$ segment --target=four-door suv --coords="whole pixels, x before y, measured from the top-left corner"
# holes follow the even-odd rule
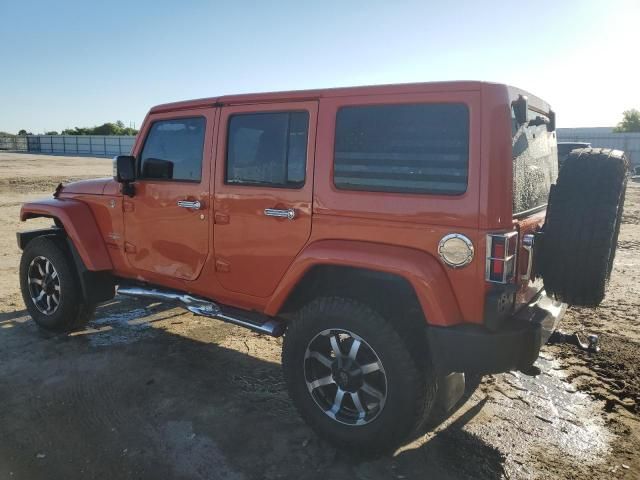
[[[63,331],[81,326],[91,316],[96,304],[121,294],[180,301],[192,312],[284,338],[282,365],[291,398],[306,421],[322,436],[346,448],[375,452],[393,448],[424,422],[454,375],[529,370],[568,304],[596,306],[602,299],[613,261],[625,189],[627,161],[621,151],[583,149],[569,155],[558,179],[555,114],[543,100],[506,85],[476,82],[446,82],[227,96],[161,105],[150,109],[130,156],[116,157],[114,177],[60,185],[52,198],[24,204],[20,218],[50,217],[56,225],[50,229],[19,233],[21,290],[28,310],[40,327]]]

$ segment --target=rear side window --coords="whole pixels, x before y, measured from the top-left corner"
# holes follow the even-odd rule
[[[309,116],[307,112],[282,112],[266,113],[238,114],[232,116],[229,121],[226,178],[226,184],[253,185],[286,188],[301,188],[305,183],[306,154]]]
[[[454,195],[465,193],[467,186],[469,147],[469,112],[465,104],[398,104],[390,105],[343,107],[338,112],[336,122],[335,157],[334,162],[334,183],[338,189],[410,193],[445,194]]]
[[[157,121],[153,123],[146,138],[140,159],[139,172],[140,177],[144,179],[151,179],[185,181],[201,181],[201,176],[204,140],[206,123],[204,117],[194,117]]]

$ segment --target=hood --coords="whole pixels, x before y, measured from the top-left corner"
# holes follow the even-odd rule
[[[61,193],[87,194],[98,195],[102,195],[107,185],[114,182],[113,177],[108,177],[106,178],[92,179],[73,182],[65,184],[62,187]]]

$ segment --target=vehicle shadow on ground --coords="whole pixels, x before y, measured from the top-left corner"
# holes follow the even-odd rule
[[[187,325],[195,319],[170,305],[117,299],[99,308],[95,319],[87,329],[69,334],[53,334],[39,330],[24,311],[0,313],[0,363],[3,367],[0,384],[3,405],[0,420],[0,477],[12,471],[20,478],[73,478],[79,475],[118,478],[348,478],[502,478],[504,458],[499,451],[463,428],[482,408],[485,401],[479,401],[430,438],[415,441],[394,456],[369,459],[347,455],[318,438],[301,420],[289,401],[278,362],[264,360],[222,345],[227,339],[242,336],[245,345],[274,349],[280,346],[278,339],[264,338],[217,321]],[[169,331],[173,327],[190,326],[182,332]]]

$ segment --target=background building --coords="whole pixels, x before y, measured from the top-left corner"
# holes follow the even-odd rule
[[[597,127],[593,128],[557,128],[557,138],[559,142],[567,142],[571,141],[591,143],[593,147],[598,147],[613,148],[625,151],[629,157],[633,166],[640,166],[640,132],[636,133],[613,133],[613,127]]]

